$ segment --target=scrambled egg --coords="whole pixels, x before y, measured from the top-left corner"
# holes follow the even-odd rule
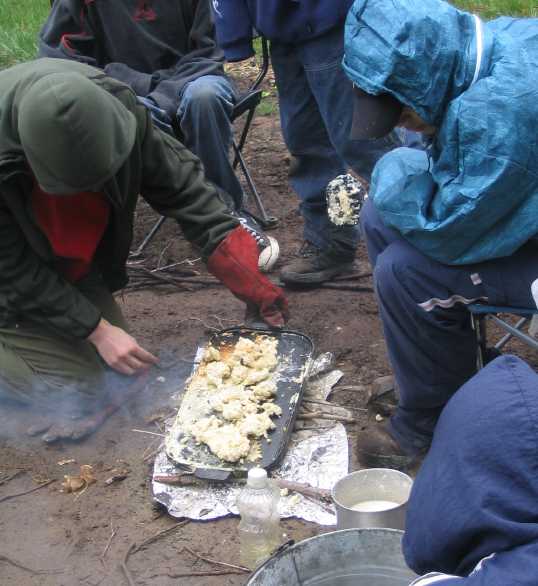
[[[207,348],[198,371],[193,379],[191,388],[208,390],[212,392],[209,402],[210,408],[216,415],[201,418],[191,424],[189,431],[196,442],[206,444],[217,457],[228,462],[235,462],[244,458],[254,461],[262,458],[258,438],[267,437],[267,432],[276,427],[271,417],[282,415],[282,409],[273,402],[277,388],[271,374],[277,365],[277,339],[260,336],[256,341],[240,337],[232,351],[226,354],[211,346]]]

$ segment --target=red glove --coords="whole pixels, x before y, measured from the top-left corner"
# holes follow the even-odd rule
[[[227,236],[217,247],[208,259],[207,266],[209,271],[229,288],[234,295],[246,303],[255,305],[266,323],[273,327],[282,327],[289,317],[287,300],[282,290],[273,284],[264,276],[260,272],[258,266],[259,250],[255,239],[243,228],[239,226],[230,232]]]

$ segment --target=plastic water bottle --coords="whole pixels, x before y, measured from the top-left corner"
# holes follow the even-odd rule
[[[251,468],[248,473],[247,484],[238,497],[237,504],[241,518],[239,525],[241,563],[252,569],[267,559],[280,543],[280,537],[278,503],[280,496],[278,488],[271,482],[263,468]]]

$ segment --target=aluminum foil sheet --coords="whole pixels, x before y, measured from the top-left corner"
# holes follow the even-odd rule
[[[348,473],[348,441],[344,426],[340,422],[329,430],[301,439],[302,432],[294,433],[285,457],[279,467],[272,471],[271,475],[321,488],[331,489],[336,481]],[[235,503],[241,488],[241,484],[224,484],[220,486],[214,483],[203,487],[178,487],[153,481],[154,498],[168,509],[169,514],[175,517],[185,517],[195,520],[210,520],[238,513]],[[323,525],[336,525],[336,518],[332,505],[322,503],[295,493],[280,498],[279,508],[281,517],[296,517]],[[157,457],[154,466],[154,475],[178,473],[178,470],[162,450]]]
[[[315,425],[303,430],[298,430],[293,433],[285,456],[280,465],[271,471],[271,476],[330,490],[339,479],[348,473],[348,440],[345,428],[340,422],[317,429]],[[154,499],[166,507],[170,515],[177,517],[185,517],[195,520],[210,520],[237,513],[235,503],[242,485],[236,483],[219,485],[214,483],[203,486],[180,487],[152,481]],[[332,505],[294,493],[281,497],[279,506],[281,517],[296,517],[323,525],[336,525],[336,518]],[[328,396],[332,387],[344,375],[339,371],[332,371],[309,380],[305,394],[323,399]],[[155,459],[153,476],[182,473],[180,469],[167,456],[163,449]]]

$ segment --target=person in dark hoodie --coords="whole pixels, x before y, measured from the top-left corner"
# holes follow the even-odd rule
[[[81,63],[51,59],[40,59],[0,71],[0,393],[21,402],[30,403],[50,412],[87,413],[111,400],[105,391],[126,384],[130,377],[148,370],[158,359],[138,344],[131,335],[112,294],[127,284],[126,262],[132,242],[134,214],[139,193],[158,213],[176,220],[189,240],[200,250],[209,270],[274,328],[283,325],[287,315],[287,303],[282,291],[259,273],[257,242],[229,212],[214,184],[206,180],[200,160],[176,140],[153,125],[149,113],[129,86],[104,75],[102,71]],[[77,438],[93,430],[91,418],[66,429],[52,429],[46,439]]]
[[[151,110],[158,121],[169,121],[176,117],[181,131],[180,140],[199,157],[204,165],[206,176],[223,190],[223,195],[242,223],[258,241],[261,251],[268,246],[275,248],[254,219],[244,208],[244,193],[229,159],[232,137],[230,117],[236,98],[235,89],[223,69],[223,51],[216,45],[214,24],[209,0],[181,0],[173,2],[166,0],[117,0],[113,1],[55,0],[48,17],[39,34],[39,56],[74,60],[103,69],[108,76],[128,84]]]
[[[355,123],[353,131],[360,136],[382,136],[396,124],[427,133],[433,138],[430,152],[400,148],[382,157],[374,171],[368,200],[361,212],[361,224],[374,274],[375,288],[389,356],[400,400],[392,419],[358,438],[362,461],[369,465],[407,465],[427,452],[440,413],[452,394],[476,372],[477,345],[467,305],[475,302],[535,309],[530,287],[538,275],[538,144],[535,137],[538,124],[538,19],[501,18],[487,23],[440,0],[356,0],[347,17],[344,69],[356,86],[354,95],[361,113],[368,109],[372,115]]]
[[[495,359],[466,383],[450,400],[443,411],[436,427],[431,448],[414,482],[408,505],[403,547],[406,562],[416,573],[427,574],[413,582],[413,586],[535,586],[538,580],[538,376],[524,361],[509,355]]]
[[[402,142],[395,132],[379,140],[357,141],[349,138],[352,115],[352,86],[342,70],[344,20],[353,0],[213,0],[218,43],[223,48],[226,59],[231,62],[250,58],[253,54],[253,29],[271,41],[270,54],[278,92],[282,132],[287,146],[293,157],[289,172],[290,182],[300,199],[300,209],[304,222],[304,242],[299,252],[299,258],[281,269],[281,280],[292,285],[314,285],[330,279],[339,274],[352,271],[359,234],[357,227],[341,226],[337,228],[331,225],[327,214],[326,187],[332,180],[346,174],[350,167],[365,181],[369,181],[374,164],[384,154]]]

